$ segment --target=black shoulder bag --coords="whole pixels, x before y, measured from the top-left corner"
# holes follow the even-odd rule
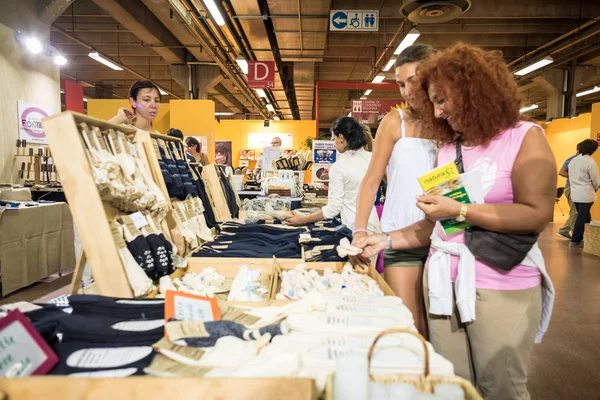
[[[516,266],[520,265],[538,239],[539,234],[535,233],[529,234],[507,234],[491,231],[477,226],[473,226],[465,231],[465,243],[467,247],[473,255],[490,265],[505,271],[509,271]],[[464,168],[462,156],[462,141],[460,135],[456,140],[456,158],[455,163],[460,173],[464,173]]]

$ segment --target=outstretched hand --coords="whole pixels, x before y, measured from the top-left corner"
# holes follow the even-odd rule
[[[360,255],[364,258],[368,258],[376,256],[382,251],[388,249],[389,245],[387,235],[383,234],[373,234],[367,236],[361,237],[353,241],[353,245],[363,249],[363,253]]]

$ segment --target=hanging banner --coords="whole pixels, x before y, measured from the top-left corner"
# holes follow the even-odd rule
[[[273,89],[275,81],[275,61],[248,61],[248,88],[268,88]]]
[[[25,139],[29,143],[47,144],[47,139],[42,126],[42,119],[52,114],[52,112],[45,108],[21,101],[18,102],[19,139]]]
[[[400,108],[407,107],[408,105],[405,101],[401,100],[387,99],[383,99],[379,100],[375,99],[360,100],[352,99],[352,111],[351,116],[359,121],[359,122],[367,124],[378,124],[388,112]]]
[[[329,182],[329,171],[332,165],[336,160],[337,152],[335,146],[335,142],[324,140],[313,140],[313,156],[314,164],[312,167],[312,182]]]

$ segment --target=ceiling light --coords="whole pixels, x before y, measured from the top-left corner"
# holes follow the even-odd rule
[[[168,95],[168,93],[159,87],[159,93],[162,95]]]
[[[367,90],[364,94],[365,97],[370,95],[372,91],[370,88],[369,90]]]
[[[88,102],[88,98],[85,98],[84,96],[83,100],[84,102]]]
[[[58,54],[54,56],[54,63],[60,66],[64,65],[67,63],[67,59],[61,55],[59,54]]]
[[[33,53],[33,54],[37,54],[41,52],[43,49],[42,45],[39,40],[33,37],[29,37],[25,39],[25,44],[29,51]]]
[[[541,68],[547,65],[552,63],[553,61],[552,57],[548,56],[522,69],[515,72],[514,73],[515,75],[522,76],[526,75],[533,71]]]
[[[375,83],[380,83],[384,81],[385,80],[385,76],[383,75],[377,75],[373,80],[372,82]]]
[[[248,74],[248,63],[246,59],[241,56],[238,56],[235,60],[244,74]]]
[[[388,63],[383,70],[385,72],[389,71],[392,67],[395,64],[396,60],[395,58],[392,58]]]
[[[274,116],[273,119],[277,121],[281,120],[280,119],[280,117],[278,116]]]
[[[123,70],[123,68],[109,60],[100,55],[97,51],[92,51],[87,55],[91,58],[105,65],[114,70],[118,70],[119,71]]]
[[[256,89],[257,94],[262,98],[266,98],[267,97],[265,91],[262,89]]]
[[[60,93],[63,94],[66,92],[62,89],[60,89]]]
[[[235,114],[232,112],[216,112],[215,115],[218,116],[232,116]]]
[[[521,114],[522,113],[527,112],[538,108],[539,106],[536,104],[532,104],[534,105],[527,106],[519,110]]]
[[[215,21],[219,26],[221,26],[225,25],[225,22],[221,14],[214,1],[215,0],[204,0],[204,3],[208,9],[211,15]]]
[[[394,55],[399,55],[404,50],[408,47],[412,45],[418,38],[420,34],[417,29],[413,28],[408,33],[401,42],[397,48],[394,52]]]
[[[271,105],[270,103],[266,105],[266,108],[271,112],[275,112],[275,110],[272,104]]]
[[[596,86],[593,88],[585,91],[579,92],[576,95],[576,97],[580,97],[588,95],[593,93],[600,92],[600,86]]]

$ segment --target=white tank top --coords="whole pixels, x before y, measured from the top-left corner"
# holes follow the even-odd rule
[[[407,138],[403,111],[399,109],[401,121],[402,138],[398,140],[395,144],[387,166],[387,177],[388,183],[385,198],[385,203],[381,221],[383,232],[388,232],[404,228],[423,219],[425,214],[416,206],[416,197],[424,193],[417,179],[433,169],[437,152],[437,148],[432,140],[417,138]]]

